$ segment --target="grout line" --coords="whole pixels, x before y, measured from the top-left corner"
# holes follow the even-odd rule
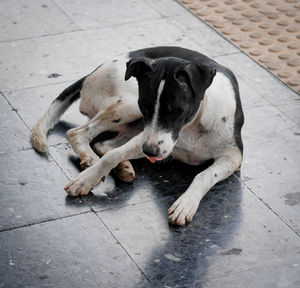
[[[300,234],[293,229],[280,215],[271,208],[271,206],[255,193],[247,184],[248,183],[243,183],[243,184],[253,195],[269,209],[274,214],[285,224],[298,236],[300,237]]]
[[[2,94],[1,90],[0,93],[4,99],[5,99],[8,104],[12,109],[18,116],[30,132],[31,130],[30,128],[20,115],[18,112],[19,111],[15,108],[13,106],[5,96],[3,92]]]
[[[51,0],[54,5],[68,18],[72,21],[72,23],[76,24],[81,30],[82,31],[84,31],[84,28],[71,17],[59,4],[57,4],[55,0]]]
[[[28,90],[32,89],[45,87],[53,85],[57,85],[67,83],[71,83],[76,81],[80,78],[79,77],[75,79],[77,80],[69,80],[57,82],[47,83],[40,85],[30,86],[24,87],[13,89],[2,90],[2,92],[0,92],[1,93],[11,92],[15,92],[24,90]]]
[[[0,44],[7,44],[11,43],[16,42],[27,40],[33,40],[41,38],[46,38],[46,37],[62,35],[68,34],[76,32],[83,32],[83,30],[70,30],[72,31],[61,32],[46,34],[35,36],[24,38],[20,38],[9,40],[1,41],[0,39]]]
[[[117,238],[108,227],[97,213],[92,209],[92,210],[98,218],[109,232],[111,235],[124,251],[131,260],[136,266],[141,273],[147,280],[150,284],[151,283],[150,280],[142,270],[129,253]]]
[[[7,228],[3,229],[0,230],[0,234],[2,232],[10,231],[27,227],[29,227],[37,225],[44,223],[55,221],[68,218],[75,216],[84,215],[82,214],[92,213],[92,211],[91,210],[83,212],[74,214],[73,214],[61,217],[48,219],[47,220],[43,220],[39,222],[35,222],[18,226],[12,227]]]

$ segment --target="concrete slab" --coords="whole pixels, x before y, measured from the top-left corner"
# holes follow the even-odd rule
[[[160,14],[148,4],[143,1],[131,0],[124,1],[120,0],[105,0],[103,1],[91,0],[84,3],[80,1],[68,0],[54,0],[61,8],[66,13],[85,30],[97,28],[102,28],[115,25],[120,25],[128,23],[134,23],[148,20],[152,20],[161,18]]]
[[[41,158],[37,153],[30,149],[30,150],[0,156],[1,165],[0,182],[1,197],[0,206],[1,206],[0,213],[0,230],[12,228],[40,222],[86,212],[90,210],[89,206],[79,198],[68,198],[62,188],[69,181],[66,177],[55,163],[50,159]]]
[[[228,276],[210,280],[206,283],[205,287],[210,288],[238,288],[242,287],[253,288],[261,287],[284,288],[292,288],[300,286],[300,281],[298,280],[298,276],[300,272],[299,263],[299,258],[296,258],[289,261],[285,261],[281,263],[277,263],[270,266],[253,269],[240,273]]]
[[[74,21],[52,1],[50,0],[37,1],[33,0],[4,0],[0,2],[0,16],[1,20],[0,27],[1,33],[0,31],[1,38],[0,42],[12,42],[10,41],[30,38],[34,38],[48,35],[80,30],[82,29]]]
[[[66,82],[64,83],[49,85],[28,89],[17,90],[8,92],[5,92],[5,95],[12,105],[18,112],[28,127],[32,128],[47,110],[52,102],[62,91],[74,82]],[[89,119],[79,112],[79,101],[77,101],[68,109],[62,117],[60,122],[53,131],[51,131],[48,137],[48,144],[53,145],[61,143],[68,143],[65,134],[67,130],[84,123]],[[29,135],[26,135],[26,140],[29,140]]]
[[[28,128],[13,109],[7,102],[0,92],[0,123],[1,121],[0,130],[0,155],[25,149],[30,147],[29,138],[28,139],[29,132]]]
[[[1,59],[9,59],[9,61],[3,61],[1,69],[0,80],[2,91],[13,90],[35,86],[39,86],[61,82],[76,80],[92,72],[95,68],[106,60],[121,55],[140,48],[157,45],[181,45],[195,50],[198,46],[196,43],[182,31],[176,27],[167,19],[161,19],[157,20],[149,20],[136,25],[135,23],[98,30],[91,30],[83,32],[76,32],[66,35],[64,34],[28,40],[18,41],[10,43],[0,43],[0,51]],[[51,76],[55,73],[60,74],[55,79]]]
[[[295,254],[300,253],[299,237],[253,194],[246,187],[242,188],[238,178],[234,176],[217,185],[203,200],[192,224],[182,228],[174,227],[167,222],[167,209],[175,198],[171,196],[162,200],[113,209],[98,213],[99,216],[145,273],[154,287],[160,286],[177,287],[200,287],[209,280],[233,274],[238,275],[242,272],[265,266],[268,267],[274,264],[295,259]],[[261,279],[260,287],[264,287],[268,279]]]
[[[205,23],[198,19],[198,18],[191,14],[189,17],[186,15],[174,17],[172,18],[172,22],[178,27],[185,33],[191,37],[192,39],[196,41],[199,46],[198,51],[209,56],[210,57],[214,57],[220,55],[225,55],[234,53],[238,53],[241,51],[221,36],[219,35],[211,28]]]
[[[136,287],[148,287],[148,282],[135,264],[129,257],[116,240],[109,232],[95,214],[91,213],[76,216],[4,232],[0,234],[1,251],[0,258],[0,282],[3,287],[85,287],[125,287],[129,288]]]

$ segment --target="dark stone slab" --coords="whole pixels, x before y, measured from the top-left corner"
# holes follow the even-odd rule
[[[89,213],[66,218],[0,233],[0,287],[44,287],[71,288],[112,287],[116,288],[123,287],[133,288],[148,287],[148,282],[135,264],[94,213]]]
[[[1,139],[0,144],[0,154],[3,154],[25,149],[30,147],[29,139],[28,134],[29,136],[29,130],[19,117],[16,112],[12,109],[3,97],[0,91],[0,138]]]
[[[5,229],[48,220],[85,212],[90,210],[89,206],[79,198],[68,198],[62,188],[68,181],[67,177],[63,174],[59,167],[50,159],[48,160],[41,157],[32,150],[28,150],[0,156],[0,208],[0,229]]]
[[[202,287],[207,280],[244,271],[290,259],[300,253],[299,237],[256,197],[246,188],[242,188],[240,181],[235,175],[220,183],[204,198],[192,223],[184,227],[176,227],[167,222],[167,209],[178,196],[171,196],[156,200],[125,207],[117,207],[113,209],[97,213],[135,261],[139,265],[150,280],[153,287]]]
[[[300,286],[300,263],[299,258],[293,259],[279,263],[276,262],[271,265],[266,267],[262,267],[236,274],[211,280],[207,282],[205,287],[210,288],[238,288],[242,287],[253,288],[295,288]]]

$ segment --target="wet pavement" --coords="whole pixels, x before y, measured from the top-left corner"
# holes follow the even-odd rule
[[[0,29],[0,164],[0,287],[188,287],[218,288],[263,287],[300,288],[300,97],[277,79],[173,0],[162,0],[64,1],[5,0],[0,2],[1,20]],[[175,45],[197,50],[234,70],[239,82],[246,121],[243,129],[244,159],[241,171],[215,186],[204,198],[192,223],[183,227],[177,227],[167,222],[167,209],[178,196],[185,191],[192,179],[203,167],[191,167],[175,161],[153,165],[143,159],[132,162],[138,175],[132,184],[119,183],[112,174],[88,196],[74,199],[66,197],[63,187],[78,171],[78,160],[65,139],[66,130],[87,120],[78,111],[78,103],[74,104],[48,138],[50,146],[50,155],[47,160],[33,151],[28,138],[30,129],[60,91],[107,59],[134,49],[156,45]]]

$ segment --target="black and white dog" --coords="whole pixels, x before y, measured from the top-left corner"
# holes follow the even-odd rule
[[[129,53],[128,58],[119,58],[102,65],[89,75],[79,80],[62,92],[32,130],[31,140],[35,149],[44,153],[48,152],[46,133],[57,124],[61,116],[74,101],[81,96],[80,112],[91,118],[86,124],[68,131],[67,137],[74,150],[80,157],[82,166],[87,168],[76,177],[64,188],[70,196],[85,195],[116,166],[120,180],[131,181],[135,178],[134,170],[128,160],[146,157],[152,162],[162,160],[169,156],[191,165],[197,165],[209,159],[214,159],[214,163],[204,171],[197,175],[189,187],[168,210],[170,222],[182,225],[192,220],[201,200],[213,185],[228,177],[240,168],[242,160],[243,146],[241,136],[241,130],[244,120],[239,94],[238,83],[233,73],[213,60],[197,52],[177,47],[157,47],[139,50]],[[115,138],[97,144],[93,147],[97,154],[90,148],[90,142],[98,135],[107,130],[119,132]],[[143,118],[144,127],[140,130],[137,123]]]

